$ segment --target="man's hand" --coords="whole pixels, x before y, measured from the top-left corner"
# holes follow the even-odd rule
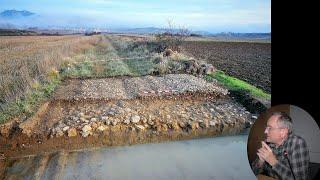
[[[259,150],[262,148],[258,149],[257,156],[258,154],[259,160],[259,166],[261,167],[265,161],[262,157],[260,153],[259,154]]]
[[[274,166],[278,161],[273,153],[271,148],[263,141],[262,142],[262,147],[259,149],[257,154],[259,158],[261,161],[265,161],[269,163],[272,166]]]
[[[260,150],[261,152],[262,147],[259,149],[258,150],[257,154],[259,158],[259,162],[257,163],[259,163],[259,167],[260,167],[264,164],[265,160],[264,160],[259,152]]]

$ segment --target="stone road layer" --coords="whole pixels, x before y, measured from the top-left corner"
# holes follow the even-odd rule
[[[168,74],[170,75],[158,76],[149,76],[126,78],[115,78],[93,79],[88,79],[84,80],[78,79],[72,79],[66,80],[64,84],[55,92],[54,99],[57,100],[80,100],[84,99],[101,100],[118,100],[122,99],[124,100],[133,99],[145,96],[158,96],[189,93],[211,93],[217,96],[225,96],[229,91],[214,83],[210,83],[201,78],[185,74]]]

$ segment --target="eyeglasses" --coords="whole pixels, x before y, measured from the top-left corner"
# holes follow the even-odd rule
[[[271,131],[273,129],[285,129],[283,128],[276,128],[268,126],[264,129],[267,131]]]

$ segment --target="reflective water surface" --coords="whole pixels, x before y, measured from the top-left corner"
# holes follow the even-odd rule
[[[110,147],[72,152],[58,152],[50,155],[19,159],[13,162],[11,167],[7,169],[6,175],[6,179],[105,179],[184,179],[195,179],[199,180],[206,179],[216,180],[225,179],[256,179],[250,168],[247,158],[246,141],[247,143],[247,135],[238,135],[236,136],[228,136],[199,139],[151,144],[147,144],[118,147]]]

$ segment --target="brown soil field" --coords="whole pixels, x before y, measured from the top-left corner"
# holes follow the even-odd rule
[[[241,42],[225,42],[203,41],[188,41],[183,44],[183,52],[188,55],[192,56],[196,59],[200,59],[212,64],[218,69],[223,71],[228,75],[236,77],[264,90],[269,93],[271,93],[271,43],[263,43]]]

